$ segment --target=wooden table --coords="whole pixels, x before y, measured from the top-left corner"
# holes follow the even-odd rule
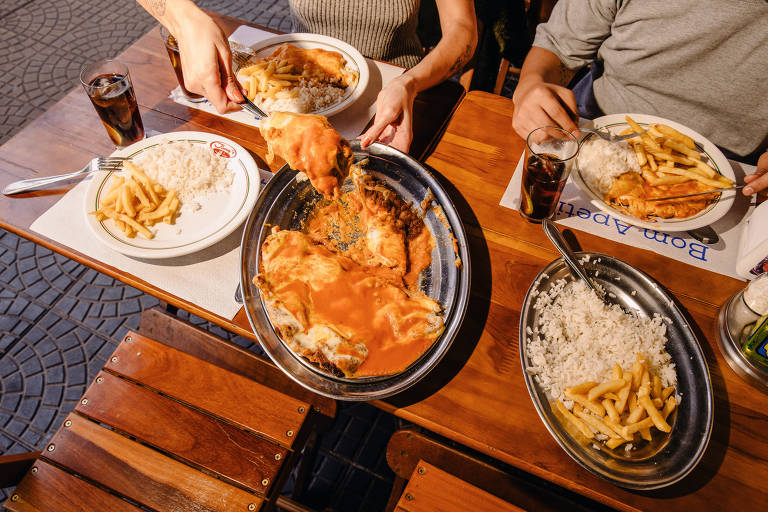
[[[459,210],[469,235],[472,266],[471,300],[464,324],[446,359],[421,383],[403,394],[374,405],[526,471],[611,506],[624,510],[644,509],[687,510],[712,507],[742,510],[759,509],[767,497],[759,478],[768,473],[767,396],[748,386],[730,370],[716,347],[715,320],[720,304],[744,285],[738,281],[653,254],[579,231],[578,237],[583,249],[615,255],[648,273],[664,284],[687,310],[702,343],[715,390],[715,425],[710,447],[695,471],[680,484],[656,492],[629,492],[592,476],[568,457],[546,431],[528,397],[519,362],[517,330],[525,290],[542,267],[558,256],[537,225],[525,223],[516,212],[497,205],[523,150],[523,142],[512,130],[513,103],[505,98],[472,91],[463,100],[426,162],[438,173]],[[84,93],[75,91],[0,148],[0,186],[18,178],[59,173],[76,168],[94,155],[108,153],[112,149]],[[262,166],[266,146],[254,129],[172,103],[164,98],[175,80],[155,30],[119,56],[131,68],[146,127],[160,131],[188,129],[222,133],[250,149]],[[65,192],[64,188],[20,197],[0,199],[0,225],[242,335],[253,337],[243,310],[232,320],[215,316],[148,283],[31,233],[28,226]],[[418,135],[434,133],[441,120],[428,118],[446,97],[434,91],[419,103]],[[222,18],[222,22],[230,32],[238,22]],[[431,144],[423,140],[417,143],[417,155]]]

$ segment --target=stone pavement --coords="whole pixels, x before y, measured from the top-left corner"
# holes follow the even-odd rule
[[[137,328],[141,311],[159,304],[155,298],[10,233],[0,230],[0,455],[38,450],[45,445],[127,331]],[[1,0],[0,11],[0,145],[79,84],[79,69],[88,62],[115,56],[155,25],[155,20],[135,2],[104,3],[87,0]],[[383,511],[394,476],[385,461],[385,445],[401,421],[366,404],[342,404],[333,429],[321,439],[319,454],[310,486],[302,501],[315,509]],[[199,6],[284,31],[290,31],[288,0],[198,0]],[[261,352],[259,346],[183,311],[178,311],[181,317],[255,352]],[[8,489],[0,491],[0,502],[6,499]]]

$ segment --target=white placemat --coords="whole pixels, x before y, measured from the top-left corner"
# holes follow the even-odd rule
[[[563,190],[554,220],[565,226],[581,230],[631,246],[649,250],[691,265],[739,279],[743,279],[736,271],[736,262],[744,220],[753,208],[750,199],[738,193],[730,212],[711,226],[720,238],[718,243],[709,246],[700,243],[685,232],[677,233],[668,233],[634,226],[593,207],[583,195],[571,177],[569,178]],[[508,185],[500,201],[500,205],[515,210],[520,208],[522,171],[524,156],[522,156]],[[754,172],[755,167],[730,160],[738,183],[742,183],[744,175]]]
[[[123,255],[105,246],[94,237],[86,224],[84,198],[92,177],[88,177],[77,185],[33,223],[30,229],[96,260],[136,276],[165,291],[227,319],[233,318],[241,306],[234,301],[234,294],[239,282],[240,258],[239,246],[242,233],[242,227],[235,230],[230,236],[208,248],[193,254],[167,260],[140,260]],[[270,172],[261,170],[261,182],[262,188],[272,176]]]
[[[375,113],[375,104],[378,94],[385,85],[405,71],[400,67],[376,61],[366,58],[370,74],[368,85],[362,96],[353,104],[343,111],[329,118],[332,125],[347,139],[357,138],[363,131]],[[244,124],[259,126],[259,121],[254,116],[244,111],[239,111],[221,115],[207,100],[200,102],[191,102],[184,97],[179,86],[171,92],[170,97],[175,102],[216,115],[228,118]],[[228,39],[243,46],[249,46],[267,38],[275,36],[277,34],[246,26],[239,26]]]

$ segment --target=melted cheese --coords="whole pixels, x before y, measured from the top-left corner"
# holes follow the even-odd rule
[[[330,124],[324,116],[283,112],[274,112],[268,118],[261,120],[260,131],[268,145],[267,162],[272,164],[275,154],[285,160],[291,168],[306,174],[317,191],[326,196],[334,197],[339,194],[341,184],[347,175],[354,157],[349,144]]]
[[[356,377],[393,374],[404,370],[435,342],[444,329],[439,303],[420,292],[409,292],[393,283],[385,276],[378,275],[375,267],[366,267],[311,241],[305,234],[295,231],[278,231],[269,235],[262,246],[262,264],[257,282],[266,300],[273,324],[277,325],[281,335],[298,353],[316,362],[326,359],[347,375]]]

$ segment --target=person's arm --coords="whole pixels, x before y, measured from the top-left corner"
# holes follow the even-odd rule
[[[565,87],[575,73],[567,69],[557,55],[544,48],[532,47],[524,62],[520,79],[513,95],[515,108],[513,116],[513,127],[524,140],[530,132],[542,126],[558,126],[570,132],[576,131],[578,127],[578,108],[573,92]]]
[[[758,161],[756,172],[752,174],[745,176],[744,180],[748,185],[742,190],[743,194],[748,196],[756,193],[757,192],[764,191],[768,192],[768,151],[767,151],[761,155]]]
[[[412,116],[414,100],[419,92],[434,86],[460,71],[473,55],[477,42],[477,29],[473,0],[436,0],[442,33],[441,39],[435,48],[424,57],[421,62],[390,82],[378,95],[376,113],[373,124],[361,137],[363,148],[377,140],[407,153],[413,137],[412,128]]]
[[[615,0],[559,0],[553,9],[548,21],[538,26],[532,48],[524,62],[520,79],[513,96],[515,107],[513,122],[514,129],[524,140],[533,129],[544,126],[559,126],[568,131],[576,131],[578,127],[578,108],[573,92],[566,87],[577,71],[596,59],[600,46],[611,34],[612,26],[620,3]]]
[[[204,95],[221,114],[241,109],[238,103],[243,101],[242,93],[233,73],[231,53],[227,39],[220,27],[191,0],[136,0],[140,4],[173,34],[178,43],[185,86],[191,92]]]

